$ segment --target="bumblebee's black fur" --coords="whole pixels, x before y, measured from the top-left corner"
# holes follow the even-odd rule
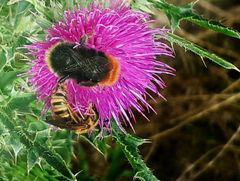
[[[49,52],[49,56],[48,58],[49,64],[54,72],[60,77],[59,82],[63,82],[67,79],[71,78],[81,85],[90,86],[96,85],[99,82],[106,76],[109,71],[109,64],[106,55],[102,52],[95,49],[89,48],[85,48],[87,47],[81,45],[76,47],[76,44],[67,42],[60,42]]]

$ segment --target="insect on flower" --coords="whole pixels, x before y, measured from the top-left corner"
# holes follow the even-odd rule
[[[143,12],[132,10],[127,4],[122,1],[111,0],[104,0],[108,3],[99,4],[97,0],[94,0],[90,6],[74,8],[74,10],[66,11],[62,19],[54,24],[49,28],[44,41],[34,43],[30,45],[26,46],[36,58],[30,65],[29,73],[31,82],[35,89],[39,100],[45,101],[45,110],[51,107],[51,102],[47,98],[51,96],[52,92],[58,83],[64,83],[66,85],[67,99],[68,105],[80,115],[92,110],[92,112],[96,112],[99,117],[98,125],[101,129],[106,128],[110,131],[111,127],[110,121],[113,117],[119,127],[123,124],[131,126],[134,119],[133,108],[145,117],[145,109],[152,109],[151,105],[147,102],[147,97],[152,98],[153,93],[161,97],[160,90],[164,88],[165,84],[161,78],[161,74],[174,74],[174,69],[155,58],[160,55],[172,56],[172,49],[156,37],[162,37],[166,39],[166,35],[167,29],[155,28],[150,27],[151,20],[148,14]],[[89,103],[93,104],[89,109]],[[96,119],[91,118],[94,123]],[[78,124],[73,121],[72,124]]]
[[[104,53],[93,48],[89,48],[85,46],[86,36],[84,36],[80,39],[80,43],[76,46],[76,44],[69,42],[59,42],[52,46],[46,53],[46,57],[45,59],[48,64],[48,66],[52,72],[56,74],[60,78],[58,82],[60,83],[70,78],[74,80],[79,84],[83,86],[106,85],[112,84],[118,79],[119,71],[119,65],[117,61],[111,56]]]
[[[86,133],[91,131],[97,126],[98,122],[98,116],[96,111],[92,105],[93,104],[89,104],[89,107],[86,114],[82,115],[85,117],[82,117],[77,113],[73,111],[67,100],[67,94],[63,84],[57,84],[57,86],[54,92],[52,93],[50,102],[51,102],[52,117],[51,115],[46,118],[46,122],[52,125],[56,126],[60,128],[66,128],[64,129],[74,130],[77,134],[81,134]]]

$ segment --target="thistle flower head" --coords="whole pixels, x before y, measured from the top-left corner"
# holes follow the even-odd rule
[[[172,74],[173,69],[161,61],[156,60],[156,55],[164,55],[171,56],[173,51],[164,43],[157,39],[155,35],[159,35],[164,37],[167,30],[158,28],[150,28],[150,18],[148,14],[130,9],[126,4],[118,1],[111,1],[107,8],[95,2],[88,7],[83,8],[79,7],[71,11],[66,11],[62,20],[54,24],[48,30],[45,40],[41,42],[36,42],[26,47],[31,50],[30,54],[34,55],[37,58],[31,63],[29,72],[30,76],[30,80],[34,87],[39,99],[44,101],[47,108],[49,108],[50,104],[48,99],[56,85],[59,77],[51,71],[46,61],[48,51],[59,42],[66,42],[75,43],[77,48],[81,37],[86,36],[86,41],[84,46],[103,52],[116,60],[118,66],[117,79],[110,84],[100,84],[89,87],[80,85],[75,81],[71,79],[66,80],[68,101],[74,111],[81,113],[85,112],[90,102],[95,106],[99,114],[99,125],[101,128],[110,126],[110,119],[113,117],[119,126],[123,123],[131,123],[134,118],[132,111],[133,108],[144,115],[144,110],[151,108],[146,99],[151,91],[160,96],[159,90],[166,87],[160,76],[162,74]]]

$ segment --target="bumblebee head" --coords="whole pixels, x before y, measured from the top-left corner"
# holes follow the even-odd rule
[[[49,50],[49,55],[47,58],[48,64],[54,73],[55,73],[59,76],[63,76],[66,75],[67,70],[70,66],[74,64],[74,63],[71,57],[74,51],[73,50],[74,44],[62,42],[61,42],[59,43],[58,43],[53,47]]]

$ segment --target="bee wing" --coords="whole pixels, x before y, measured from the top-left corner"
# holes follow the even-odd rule
[[[79,122],[77,123],[71,120],[65,119],[58,117],[59,118],[54,118],[50,116],[47,116],[45,122],[51,125],[64,129],[72,130],[77,132],[78,134],[82,134],[88,132],[89,126],[89,125],[84,123],[84,122],[79,123]]]
[[[66,67],[64,69],[65,72],[71,72],[79,69],[82,67],[78,64],[72,64],[70,65],[69,65]]]
[[[51,116],[47,116],[45,122],[51,125],[61,128],[66,128],[66,124],[68,121],[68,120],[58,117],[59,118],[54,118]]]

